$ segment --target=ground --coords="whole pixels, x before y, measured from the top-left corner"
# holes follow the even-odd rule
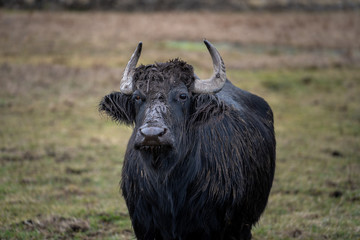
[[[360,151],[360,67],[360,16],[355,12],[311,13],[210,13],[206,12],[178,13],[41,12],[0,11],[0,232],[0,239],[134,239],[131,224],[119,187],[123,155],[132,129],[114,123],[98,113],[97,106],[102,96],[118,89],[123,68],[139,40],[144,42],[140,63],[146,64],[178,57],[193,65],[197,74],[204,78],[211,74],[211,60],[201,39],[207,38],[218,48],[225,62],[229,79],[237,86],[261,96],[269,102],[274,111],[277,142],[277,165],[275,179],[267,208],[253,232],[253,239],[360,239]]]

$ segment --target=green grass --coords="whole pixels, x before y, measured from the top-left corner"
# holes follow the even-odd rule
[[[118,66],[125,63],[132,48],[118,57],[106,50],[85,44],[70,51],[63,51],[63,45],[51,52],[39,54],[29,44],[28,53],[16,52],[9,57],[0,57],[0,228],[0,239],[133,239],[131,224],[124,201],[119,190],[119,184],[123,157],[131,129],[114,123],[97,112],[97,105],[102,96],[118,88],[121,71]],[[235,65],[227,68],[229,78],[237,86],[264,97],[274,110],[277,142],[277,165],[275,178],[267,209],[253,232],[253,239],[360,239],[360,151],[360,71],[358,67],[294,69],[281,68],[256,70],[238,70]],[[147,63],[153,55],[152,48],[162,58],[174,58],[174,52],[168,53],[169,49],[180,50],[183,56],[189,56],[196,70],[201,75],[209,75],[212,68],[204,66],[203,59],[207,49],[202,45],[173,42],[165,43],[147,42],[146,47],[151,52],[144,58]],[[223,58],[232,60],[231,49],[223,48]]]
[[[358,70],[352,69],[328,69],[324,70],[302,70],[262,71],[258,73],[244,73],[244,79],[248,74],[261,80],[253,87],[266,94],[275,114],[277,142],[277,167],[275,180],[268,207],[259,225],[255,230],[254,235],[256,239],[290,239],[294,238],[309,239],[357,239],[359,235],[360,212],[359,203],[360,190],[358,173],[360,169],[359,158],[359,99],[358,93],[360,80]]]
[[[2,93],[1,120],[1,139],[0,200],[1,210],[0,219],[2,231],[0,238],[11,239],[36,239],[42,236],[50,236],[54,238],[70,237],[118,238],[131,238],[131,224],[118,186],[123,156],[131,129],[116,124],[97,113],[96,103],[108,90],[94,80],[89,86],[84,88],[85,78],[73,76],[73,80],[63,80],[62,84],[56,84],[51,88],[38,88],[39,82],[34,82],[24,96],[10,96],[7,91]],[[253,234],[255,239],[290,239],[295,237],[302,239],[355,239],[359,237],[360,214],[359,203],[360,199],[359,162],[359,120],[359,70],[353,69],[238,71],[229,69],[229,76],[237,86],[261,95],[268,100],[275,114],[277,142],[277,166],[275,180],[267,209]],[[78,232],[54,230],[51,224],[41,231],[35,226],[23,226],[22,221],[30,219],[41,221],[50,216],[74,217],[90,223],[90,229]],[[112,80],[104,85],[112,85]],[[12,65],[15,70],[19,67]]]

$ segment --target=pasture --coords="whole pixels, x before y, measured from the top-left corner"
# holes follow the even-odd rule
[[[119,191],[122,160],[131,128],[118,125],[97,112],[98,103],[105,94],[118,90],[122,71],[138,42],[143,41],[143,51],[139,62],[145,64],[164,61],[178,57],[193,65],[197,74],[205,79],[212,71],[211,61],[202,38],[210,40],[220,52],[226,64],[228,77],[236,86],[261,96],[267,100],[274,112],[277,143],[277,164],[275,178],[267,208],[253,234],[253,239],[360,239],[360,26],[360,18],[358,12],[306,13],[210,13],[206,12],[172,13],[35,12],[4,11],[0,13],[0,239],[134,239],[131,224],[124,201]]]

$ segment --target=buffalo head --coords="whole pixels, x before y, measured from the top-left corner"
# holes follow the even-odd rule
[[[131,124],[135,124],[133,135],[129,142],[135,149],[147,154],[153,155],[167,154],[171,151],[178,151],[180,144],[191,144],[186,138],[192,137],[186,133],[191,119],[199,119],[201,115],[199,112],[200,98],[195,96],[203,95],[211,99],[212,94],[221,90],[225,83],[226,79],[225,67],[222,59],[219,53],[211,43],[205,40],[205,43],[210,53],[213,63],[214,73],[209,79],[201,80],[194,73],[192,66],[178,59],[175,59],[165,63],[159,63],[143,66],[145,65],[136,66],[141,53],[142,43],[140,42],[127,65],[120,83],[120,92],[114,92],[104,97],[100,104],[100,110],[105,112],[115,120],[124,123]]]

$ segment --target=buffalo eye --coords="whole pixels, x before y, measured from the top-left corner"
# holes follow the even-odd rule
[[[183,93],[179,95],[179,99],[182,101],[186,100],[188,97],[188,95],[184,93]]]
[[[139,92],[135,92],[133,95],[132,99],[136,102],[139,103],[143,102],[145,100],[145,96],[144,96]]]

